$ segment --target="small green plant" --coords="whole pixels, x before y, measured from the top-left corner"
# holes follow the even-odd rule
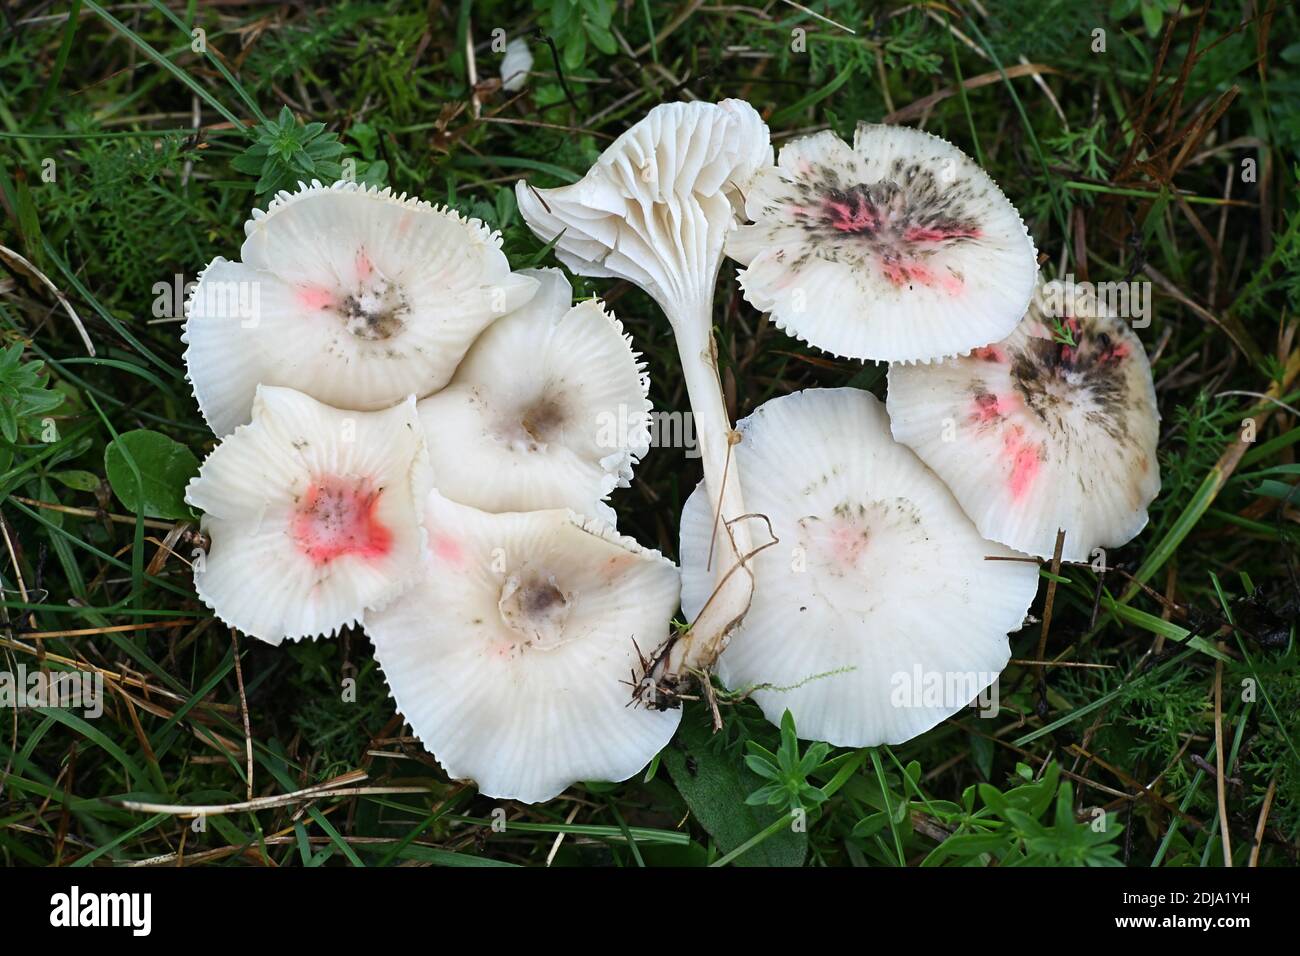
[[[1107,177],[1107,168],[1113,161],[1104,146],[1106,135],[1106,117],[1100,116],[1091,125],[1062,130],[1059,134],[1045,138],[1044,145],[1050,149],[1066,164],[1090,179],[1104,181]]]
[[[25,440],[52,440],[48,433],[49,425],[42,417],[63,403],[65,396],[49,388],[45,375],[45,362],[38,360],[20,361],[24,348],[22,343],[15,343],[0,351],[0,471],[7,470],[14,459],[14,448]]]
[[[1056,316],[1048,316],[1052,327],[1053,339],[1057,344],[1065,347],[1074,348],[1078,344],[1074,337],[1074,328],[1069,321],[1064,321]]]
[[[332,181],[341,178],[343,170],[339,160],[344,148],[336,134],[326,132],[324,122],[301,124],[286,105],[276,121],[268,121],[258,129],[256,141],[230,163],[237,171],[258,177],[255,191],[261,195],[292,187],[300,180],[318,179],[322,181]]]
[[[610,28],[615,4],[607,0],[534,0],[534,6],[542,15],[542,28],[556,44],[563,65],[566,69],[577,70],[586,63],[588,42],[606,56],[617,53],[617,45]]]
[[[1119,847],[1114,842],[1123,829],[1110,813],[1100,811],[1081,823],[1076,817],[1073,804],[1073,786],[1069,781],[1061,782],[1059,764],[1051,763],[1037,780],[1028,766],[1018,763],[1015,776],[1024,782],[1004,792],[987,782],[965,789],[961,806],[931,803],[928,808],[942,824],[955,825],[955,831],[927,856],[923,865],[957,864],[964,865],[1067,866],[1122,866],[1116,857]],[[1046,813],[1054,807],[1050,824],[1044,821]],[[975,809],[976,793],[984,806]]]
[[[775,754],[753,740],[747,741],[745,762],[749,769],[768,782],[751,793],[745,801],[750,805],[782,806],[790,810],[807,809],[811,806],[819,806],[827,800],[827,796],[821,788],[809,782],[809,777],[822,767],[831,748],[829,744],[818,742],[809,746],[806,752],[800,755],[795,723],[791,712],[787,709],[782,716],[780,731],[780,743]]]

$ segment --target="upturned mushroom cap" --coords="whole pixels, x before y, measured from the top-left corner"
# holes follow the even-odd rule
[[[1141,342],[1128,325],[1103,310],[1091,295],[1051,293],[1038,297],[1015,330],[1004,340],[963,357],[924,367],[891,366],[888,381],[888,406],[894,437],[910,447],[944,480],[982,535],[1044,559],[1053,556],[1058,529],[1064,529],[1063,560],[1088,561],[1094,549],[1124,545],[1147,524],[1147,507],[1161,488],[1156,450],[1159,418],[1150,366]],[[1064,304],[1060,335],[1040,307],[1039,300]]]
[[[500,65],[500,75],[503,90],[507,92],[517,92],[525,87],[534,62],[533,56],[526,40],[520,36],[509,41]]]
[[[1005,336],[1022,316],[1035,284],[1035,248],[1019,215],[987,173],[957,148],[938,137],[909,127],[859,125],[852,149],[829,130],[792,141],[781,150],[778,166],[761,169],[746,194],[746,213],[753,222],[730,234],[726,253],[747,267],[738,276],[746,299],[788,333],[828,352],[852,358],[888,361],[927,361],[968,351]]]
[[[326,188],[315,182],[292,194],[283,192],[246,223],[240,263],[217,258],[203,271],[186,307],[186,366],[201,412],[218,437],[248,421],[257,384],[290,386],[337,407],[370,410],[388,407],[408,395],[424,396],[446,384],[475,337],[493,320],[524,303],[534,290],[533,280],[513,274],[500,248],[500,238],[480,222],[412,198],[343,181]]]
[[[262,386],[256,391],[251,424],[239,427],[216,447],[187,488],[186,501],[205,512],[200,526],[211,541],[209,552],[194,569],[197,595],[227,624],[270,643],[329,634],[360,619],[362,610],[389,602],[414,580],[424,536],[419,524],[425,497],[432,484],[413,398],[380,412],[340,411],[288,388]]]
[[[492,515],[455,503],[434,492],[429,495],[425,515],[432,557],[414,588],[383,611],[366,614],[365,626],[400,712],[453,779],[473,780],[487,796],[533,802],[550,799],[578,780],[623,780],[643,767],[671,738],[681,713],[628,706],[641,669],[637,646],[647,649],[663,641],[678,603],[679,577],[673,563],[599,522],[562,510]]]
[[[490,326],[478,339],[445,389],[421,401],[418,406],[440,492],[452,500],[491,512],[566,508],[614,523],[615,513],[604,501],[614,488],[629,484],[633,466],[649,449],[648,377],[620,323],[593,299],[572,307],[572,288],[559,269],[527,272],[539,282],[539,292],[525,306]]]
[[[559,237],[554,252],[575,273],[586,276],[624,278],[653,296],[675,324],[682,307],[710,301],[720,262],[723,239],[733,224],[733,203],[761,164],[772,161],[767,128],[748,102],[727,99],[718,104],[700,102],[660,104],[610,145],[583,179],[569,186],[536,191],[521,180],[515,188],[519,207],[531,230],[548,242]]]
[[[943,484],[909,450],[891,439],[884,407],[869,392],[844,388],[807,390],[768,401],[738,425],[744,440],[735,448],[747,506],[768,518],[777,541],[752,560],[756,581],[752,607],[719,660],[718,675],[733,690],[759,687],[752,696],[774,724],[788,707],[802,737],[853,747],[903,742],[927,730],[966,705],[995,678],[1009,659],[1008,632],[1019,628],[1036,591],[1037,567],[1023,562],[985,560],[987,556],[1015,557],[1009,549],[982,539]],[[714,582],[706,568],[714,520],[698,487],[684,507],[681,530],[683,612],[693,616],[708,598]],[[933,681],[956,690],[937,697],[926,690]]]

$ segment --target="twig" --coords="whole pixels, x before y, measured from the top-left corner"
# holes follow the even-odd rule
[[[23,638],[43,640],[93,636],[104,634],[145,630],[177,628],[197,623],[197,619],[185,618],[176,620],[153,622],[149,623],[50,631],[27,631],[19,632]]]
[[[1224,752],[1222,710],[1222,688],[1223,662],[1216,659],[1214,691],[1216,763],[1216,782],[1218,810],[1223,851],[1224,867],[1233,867],[1228,824],[1226,798],[1226,782],[1224,768]]]
[[[1261,809],[1255,832],[1254,841],[1248,863],[1248,867],[1257,867],[1266,825],[1276,789],[1276,778],[1274,775],[1270,780]]]
[[[805,6],[792,0],[781,0],[786,4],[804,13],[850,34],[856,36],[856,31]]]
[[[1064,541],[1066,533],[1064,529],[1058,529],[1051,566],[1051,574],[1045,599],[1043,616],[1037,653],[1039,661],[1044,658],[1049,630],[1052,618],[1055,594],[1061,563]],[[1045,676],[1042,665],[1037,668],[1037,680],[1040,697],[1040,705],[1044,714],[1047,712],[1047,698]]]
[[[50,279],[22,255],[0,244],[0,257],[23,270],[37,279],[50,290],[72,320],[90,356],[94,357],[96,352],[81,319],[67,298]]]
[[[325,798],[422,793],[427,793],[429,788],[416,786],[394,787],[338,787],[339,782],[349,783],[366,779],[368,775],[361,771],[354,771],[322,784],[289,793],[229,804],[203,805],[162,804],[134,801],[107,801],[123,809],[145,813],[163,813],[185,817],[225,815],[230,813],[251,812]]]
[[[243,724],[245,735],[247,779],[246,784],[247,799],[251,801],[253,797],[253,784],[254,774],[252,740],[249,714],[242,672],[237,632],[232,627],[231,631],[232,651]]]
[[[21,496],[13,495],[11,499],[30,506],[85,518],[105,518],[110,521],[117,523],[135,524],[138,519],[134,516],[119,515],[86,508],[55,504]],[[147,528],[158,530],[169,530],[173,527],[173,523],[149,519],[141,519],[141,523]]]
[[[884,116],[881,122],[887,124],[895,124],[919,116],[941,101],[955,94],[958,88],[954,86],[949,86],[919,99]],[[1058,70],[1043,64],[1024,64],[1006,67],[1005,78],[1012,79],[1025,76],[1035,76],[1043,73],[1056,74]],[[1000,82],[1004,73],[997,71],[991,71],[965,80],[960,84],[961,88],[969,90]]]
[[[547,855],[545,865],[550,867],[556,854],[566,835],[566,831],[562,830],[557,834]],[[575,802],[568,816],[565,821],[566,825],[571,824],[581,807],[580,803]]]

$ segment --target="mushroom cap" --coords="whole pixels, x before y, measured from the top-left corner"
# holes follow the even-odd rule
[[[448,386],[417,405],[440,492],[455,501],[492,512],[567,508],[614,523],[614,511],[603,501],[617,487],[629,485],[634,464],[649,450],[648,378],[619,322],[592,299],[571,307],[572,289],[560,269],[527,272],[538,281],[538,292],[524,307],[495,322],[478,338]]]
[[[425,536],[419,525],[424,499],[432,483],[413,397],[378,413],[341,411],[288,388],[259,386],[253,405],[251,424],[240,426],[210,454],[186,489],[186,502],[205,512],[200,525],[211,541],[209,552],[194,569],[197,595],[227,624],[274,645],[285,639],[327,635],[360,619],[363,609],[383,605],[412,583]]]
[[[502,89],[507,92],[516,92],[523,89],[527,83],[529,71],[533,68],[534,58],[527,42],[523,37],[516,37],[508,42],[500,66]]]
[[[1095,297],[1063,289],[1056,295],[1048,284],[1011,335],[996,344],[933,366],[891,367],[888,378],[888,407],[894,437],[910,447],[943,479],[983,535],[1031,555],[1053,557],[1058,529],[1066,529],[1062,555],[1066,561],[1088,561],[1094,549],[1124,545],[1147,525],[1147,507],[1161,488],[1156,452],[1159,417],[1149,360],[1133,329],[1098,306]],[[1040,304],[1061,302],[1062,320],[1077,345],[1062,345]]]
[[[720,679],[735,690],[758,686],[752,696],[774,724],[788,707],[801,737],[854,747],[905,742],[960,710],[994,680],[1009,659],[1008,632],[1019,628],[1037,589],[1037,566],[1019,561],[988,561],[985,556],[1016,557],[1012,550],[982,539],[944,485],[907,448],[892,441],[884,408],[870,393],[851,388],[808,390],[770,400],[737,425],[744,438],[734,447],[747,507],[769,520],[778,543],[756,553],[751,563],[756,579],[752,605],[717,665]],[[705,494],[698,486],[684,508],[681,525],[682,605],[689,620],[701,610],[713,587],[707,566],[713,523]],[[913,676],[953,683],[956,694],[897,696],[914,683]]]
[[[521,305],[534,291],[534,280],[511,273],[498,236],[480,222],[418,200],[348,182],[323,187],[317,181],[293,194],[282,192],[246,223],[240,263],[217,258],[204,270],[186,305],[186,366],[200,410],[218,437],[248,421],[257,384],[291,386],[333,406],[367,411],[387,407],[412,394],[421,397],[445,385],[476,336],[494,319]]]
[[[953,145],[929,133],[907,127],[859,125],[852,149],[829,130],[794,140],[782,148],[778,165],[759,170],[746,194],[746,212],[751,221],[728,236],[726,253],[747,267],[738,276],[746,299],[786,332],[822,350],[847,357],[885,361],[928,361],[968,351],[1007,335],[1023,313],[1035,286],[1035,248],[1019,215],[987,173]]]
[[[758,167],[772,158],[767,128],[748,102],[726,99],[718,104],[700,102],[660,104],[615,140],[580,181],[560,188],[537,190],[520,181],[515,188],[519,207],[531,230],[546,241],[556,240],[555,252],[559,260],[580,276],[625,278],[650,294],[671,317],[681,302],[708,303],[713,293],[725,234],[733,225],[737,193],[748,184]]]
[[[666,638],[679,595],[679,573],[670,561],[599,522],[562,510],[491,514],[450,501],[435,491],[429,495],[425,512],[431,556],[414,588],[387,608],[365,615],[365,626],[398,707],[414,731],[453,779],[473,780],[484,795],[533,803],[548,800],[580,780],[623,780],[639,770],[669,741],[680,719],[680,711],[657,711],[629,705],[641,670],[637,644],[647,655]]]

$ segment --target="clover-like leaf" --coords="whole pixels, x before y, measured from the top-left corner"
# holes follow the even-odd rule
[[[198,470],[198,460],[187,447],[156,431],[141,429],[122,434],[105,448],[105,472],[116,496],[128,510],[151,517],[167,519],[183,519],[192,517],[192,513],[184,498],[186,485]]]

